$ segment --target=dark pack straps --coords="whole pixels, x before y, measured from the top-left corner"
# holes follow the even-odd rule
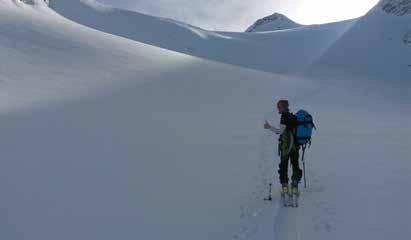
[[[297,121],[297,126],[304,125],[309,125],[311,124],[316,131],[317,129],[317,128],[313,121],[312,120],[310,121]]]
[[[312,143],[312,137],[298,137],[297,139],[297,143],[301,140],[306,141],[306,143],[302,144],[298,144],[305,149],[308,145],[308,148],[310,148]]]

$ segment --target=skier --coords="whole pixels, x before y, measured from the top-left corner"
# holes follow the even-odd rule
[[[289,108],[289,104],[288,100],[280,100],[277,104],[277,108],[280,115],[281,113],[281,120],[278,128],[272,126],[267,120],[264,125],[264,128],[269,130],[280,136],[279,137],[279,154],[281,158],[279,166],[279,176],[280,182],[282,186],[282,195],[294,195],[298,196],[299,194],[298,184],[299,184],[302,178],[302,171],[299,166],[299,146],[296,139],[296,134],[297,120],[295,116],[290,112]],[[288,170],[289,162],[290,160],[293,172],[291,186],[291,192],[289,189],[289,185]]]

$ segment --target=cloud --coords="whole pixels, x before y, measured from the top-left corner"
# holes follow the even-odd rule
[[[100,11],[110,11],[111,9],[112,8],[108,6],[103,4],[98,1],[94,0],[79,0],[82,2]]]

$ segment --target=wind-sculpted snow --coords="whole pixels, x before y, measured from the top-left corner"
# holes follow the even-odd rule
[[[275,14],[268,16],[258,20],[245,31],[248,32],[257,32],[272,31],[288,29],[295,28],[301,26],[301,25],[294,22],[283,15],[278,13],[275,13]]]
[[[381,3],[382,8],[386,13],[398,16],[402,16],[404,15],[411,14],[411,0],[383,0]]]

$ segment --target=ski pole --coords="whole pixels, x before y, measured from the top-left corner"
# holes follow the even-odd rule
[[[264,201],[272,201],[272,183],[270,183],[269,186],[269,194],[268,198],[265,198]]]
[[[305,159],[305,151],[306,147],[304,145],[303,149],[302,160],[303,164],[303,168],[304,182],[304,188],[308,187],[307,186],[306,181],[306,171],[305,162],[304,157]]]

